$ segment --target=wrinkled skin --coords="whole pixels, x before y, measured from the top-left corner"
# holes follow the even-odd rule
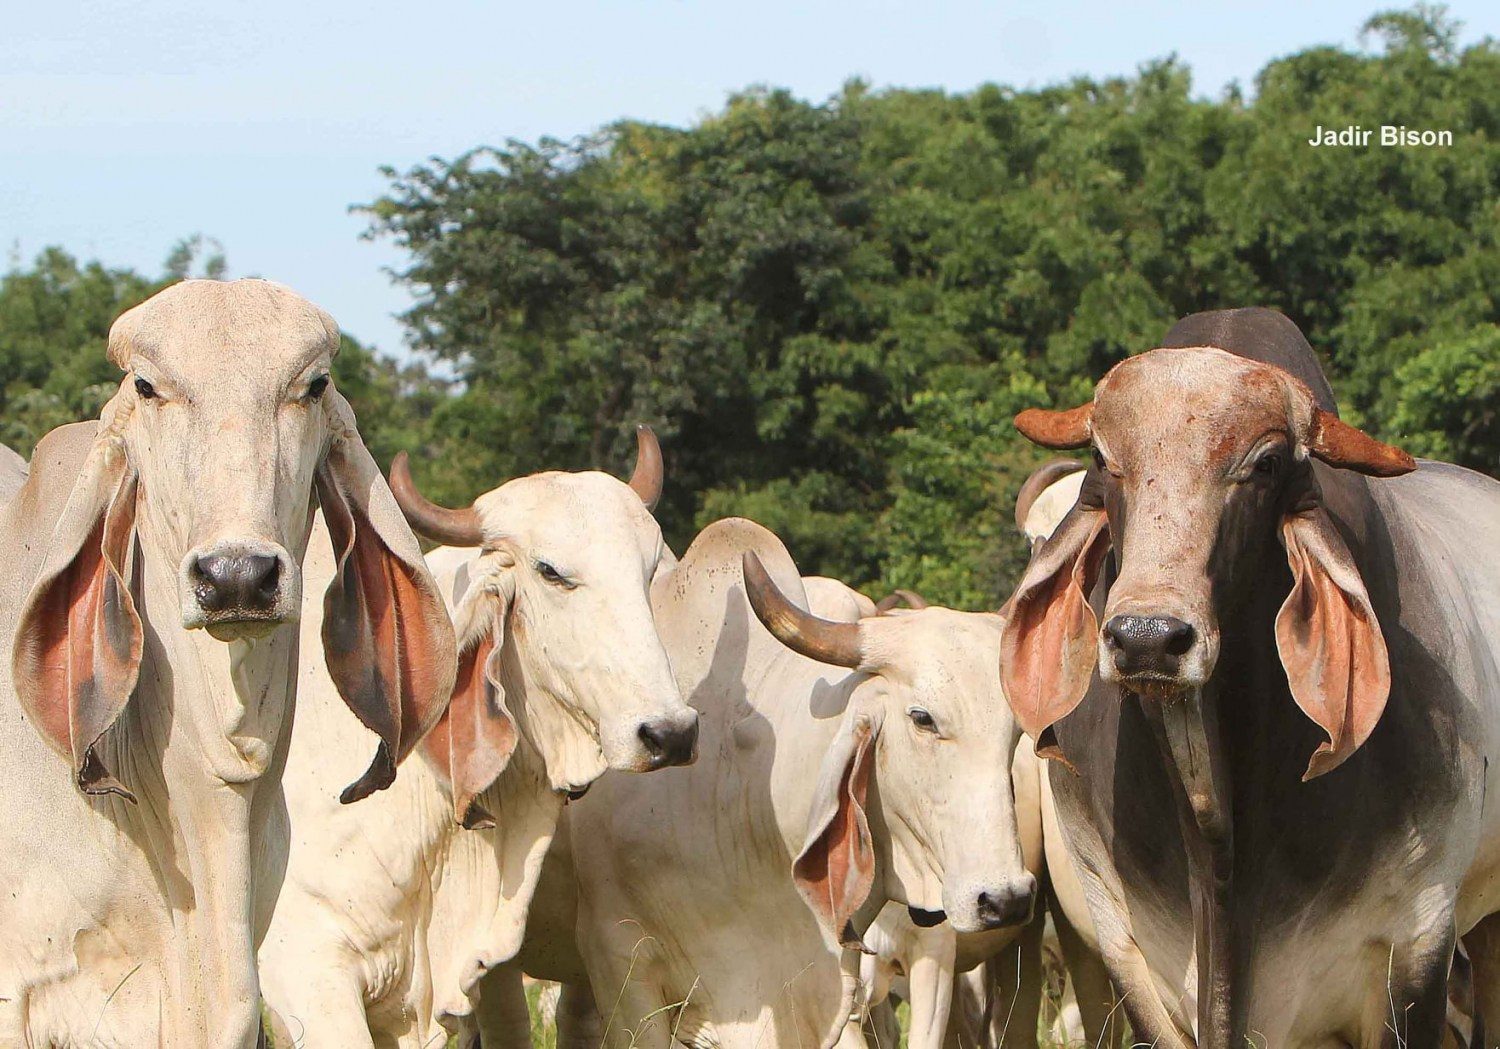
[[[1371,480],[1358,473],[1399,473],[1400,455],[1324,417],[1310,386],[1256,360],[1263,355],[1295,371],[1317,370],[1301,338],[1265,349],[1261,315],[1236,318],[1256,335],[1230,347],[1159,350],[1125,361],[1100,383],[1090,414],[1029,421],[1028,430],[1054,440],[1080,428],[1097,455],[1075,509],[1035,557],[1015,602],[1054,572],[1064,543],[1081,544],[1090,516],[1104,515],[1111,552],[1088,589],[1087,644],[1099,666],[1075,711],[1052,711],[1056,746],[1077,771],[1052,763],[1049,780],[1106,960],[1122,991],[1136,1037],[1162,1045],[1438,1046],[1453,939],[1499,905],[1500,820],[1483,806],[1500,712],[1500,582],[1492,553],[1500,550],[1500,485],[1475,473],[1431,462],[1405,475]],[[1116,616],[1167,617],[1189,626],[1143,661],[1138,639],[1109,632]]]
[[[110,333],[109,356],[128,373],[98,422],[61,427],[39,444],[25,484],[0,513],[0,541],[9,551],[0,570],[0,634],[14,650],[0,685],[1,880],[9,889],[0,900],[0,1045],[255,1046],[259,1035],[259,989],[253,956],[281,880],[287,846],[280,782],[299,651],[293,621],[302,595],[300,565],[319,477],[351,507],[368,560],[401,574],[406,597],[429,600],[438,617],[405,624],[425,646],[381,655],[424,670],[405,679],[421,688],[397,713],[417,733],[433,722],[452,682],[454,644],[416,545],[355,432],[352,412],[326,379],[339,334],[328,315],[280,286],[260,281],[191,281],[176,285],[121,317]],[[415,740],[391,737],[389,771]],[[385,615],[370,593],[350,611]],[[217,580],[198,572],[205,558],[216,558]],[[359,756],[361,770],[375,748],[368,737]],[[264,570],[244,586],[244,565]],[[346,666],[368,670],[352,648]]]
[[[482,549],[438,548],[428,559],[451,606],[462,651],[497,639],[497,693],[520,732],[512,753],[469,810],[492,818],[493,827],[465,829],[458,822],[447,748],[423,747],[424,761],[412,762],[392,789],[352,808],[338,806],[336,792],[369,734],[342,708],[321,666],[306,668],[287,772],[288,797],[294,831],[287,882],[260,957],[268,1001],[281,1031],[312,1046],[431,1046],[458,1032],[467,1046],[483,1016],[474,1013],[485,973],[517,951],[540,866],[568,794],[587,788],[606,768],[641,771],[654,766],[639,733],[648,724],[690,731],[697,717],[681,700],[648,604],[648,587],[666,554],[659,528],[637,494],[620,481],[600,473],[542,473],[510,481],[475,501],[485,540]],[[326,570],[326,542],[316,528],[309,555],[309,573]],[[303,632],[315,633],[316,609],[307,608]]]
[[[705,529],[674,571],[653,586],[653,605],[681,688],[704,717],[701,756],[696,766],[644,778],[607,777],[568,811],[570,873],[553,881],[576,877],[578,951],[560,961],[554,944],[568,932],[533,920],[521,961],[537,974],[575,978],[584,964],[610,1040],[665,1045],[669,1037],[728,1046],[827,1045],[848,1037],[845,1023],[857,1007],[859,954],[809,905],[792,873],[820,807],[818,786],[844,766],[840,740],[862,720],[875,726],[866,810],[874,864],[854,926],[864,926],[887,900],[948,916],[958,926],[977,929],[979,892],[1035,891],[1019,849],[1008,768],[1019,734],[1000,696],[992,657],[998,642],[999,618],[936,608],[859,621],[866,668],[851,673],[790,652],[760,626],[740,587],[740,560],[746,549],[758,552],[777,587],[799,605],[806,598],[794,564],[774,536],[750,522],[727,519]],[[824,579],[813,582],[821,612],[868,612],[870,603]],[[918,725],[913,710],[929,715],[936,730]],[[566,904],[548,909],[564,921],[572,913]],[[683,999],[690,1004],[679,1013],[659,1010]]]

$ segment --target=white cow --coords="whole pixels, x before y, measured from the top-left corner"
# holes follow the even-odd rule
[[[947,921],[928,928],[919,927],[903,909],[887,905],[864,938],[874,953],[864,958],[864,972],[873,989],[871,1005],[879,1005],[897,975],[904,975],[903,992],[910,1006],[909,1049],[938,1049],[943,1045],[1036,1047],[1041,993],[1041,919],[1024,929],[958,934]],[[1055,927],[1074,990],[1085,1039],[1093,1045],[1123,1045],[1124,1021],[1114,1010],[1115,1000],[1080,886],[1055,818],[1049,781],[1029,739],[1021,739],[1012,767],[1018,827],[1029,871],[1047,878]],[[1046,539],[1076,502],[1084,466],[1071,460],[1057,460],[1041,466],[1023,483],[1016,504],[1016,522],[1025,539],[1034,544]]]
[[[1029,921],[1037,889],[1017,846],[1008,764],[1019,735],[998,688],[998,616],[935,609],[845,623],[812,615],[796,567],[776,537],[751,522],[731,518],[704,529],[675,570],[653,585],[653,606],[681,688],[703,715],[703,756],[695,767],[646,779],[607,776],[570,814],[568,844],[578,888],[574,968],[585,964],[598,1010],[596,1031],[621,1043],[664,1045],[670,1040],[720,1046],[830,1045],[840,1040],[861,1003],[857,933],[887,900],[897,900],[931,921],[946,913],[957,927],[973,930]],[[572,975],[555,933],[534,923],[521,959],[542,975]],[[573,987],[560,1004],[560,1024],[588,1018]],[[824,610],[840,600],[837,583],[810,581]],[[842,605],[856,616],[874,607],[844,587]]]
[[[630,485],[601,473],[543,473],[509,481],[462,511],[444,510],[420,497],[400,456],[391,476],[397,497],[417,531],[458,545],[434,550],[428,559],[452,608],[460,642],[460,669],[451,707],[396,787],[354,811],[337,805],[334,794],[367,731],[341,706],[316,659],[303,670],[300,711],[285,775],[294,837],[286,884],[260,956],[266,997],[280,1035],[308,1047],[441,1046],[452,1029],[470,1035],[477,1022],[471,995],[481,976],[517,950],[538,871],[567,797],[583,792],[607,767],[643,771],[692,760],[698,716],[683,704],[653,621],[647,589],[664,556],[663,536],[648,509],[661,490],[661,459],[653,436],[643,428],[637,469]],[[308,565],[321,567],[329,555],[315,534]],[[316,608],[306,609],[303,632],[316,631]]]
[[[0,991],[0,1046],[255,1046],[260,1024],[255,950],[280,883],[286,852],[280,779],[290,729],[298,649],[295,621],[302,597],[300,566],[316,492],[344,554],[326,594],[328,662],[347,701],[380,735],[362,740],[359,764],[376,759],[347,792],[352,799],[383,787],[449,698],[455,663],[453,631],[411,534],[328,377],[339,334],[328,315],[281,286],[261,281],[186,281],[119,317],[109,334],[109,358],[128,373],[97,421],[60,427],[39,443],[24,485],[0,512],[0,635],[14,653],[0,671]]]

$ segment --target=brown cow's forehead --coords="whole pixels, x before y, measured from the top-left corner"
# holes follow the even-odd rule
[[[1310,417],[1310,396],[1297,390],[1298,383],[1276,368],[1210,347],[1155,349],[1121,362],[1098,384],[1091,424],[1094,434],[1109,455],[1123,462],[1145,453],[1163,453],[1190,461],[1221,464],[1244,452],[1268,432],[1304,433]]]
[[[278,380],[294,375],[320,357],[331,357],[339,345],[338,327],[324,311],[284,286],[261,280],[214,281],[192,280],[176,284],[122,315],[111,330],[109,350],[112,361],[127,369],[132,358],[143,358],[180,377],[222,382],[228,374],[247,379],[259,374]]]

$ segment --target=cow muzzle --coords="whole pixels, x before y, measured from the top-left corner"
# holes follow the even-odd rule
[[[262,637],[282,623],[296,619],[300,602],[300,575],[296,563],[281,545],[261,540],[221,540],[193,549],[183,560],[179,573],[183,621],[185,629],[203,628],[220,641]]]
[[[1169,694],[1202,686],[1211,672],[1214,660],[1214,643],[1210,634],[1185,618],[1159,611],[1131,610],[1109,616],[1101,627],[1099,638],[1099,668],[1102,679],[1146,695]]]
[[[1034,918],[1038,887],[1035,876],[1028,871],[1024,871],[1014,878],[970,892],[946,908],[948,920],[957,932],[975,932],[1021,926],[1030,922]]]
[[[646,758],[644,771],[691,764],[696,760],[699,723],[697,712],[689,707],[682,712],[643,721],[638,727],[637,736]]]

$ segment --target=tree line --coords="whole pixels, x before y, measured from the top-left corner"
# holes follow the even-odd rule
[[[730,513],[753,517],[781,534],[805,571],[833,575],[877,594],[897,585],[961,607],[992,607],[1013,582],[1027,554],[1009,518],[1018,485],[1044,455],[1014,434],[1009,419],[1020,407],[1079,403],[1110,364],[1156,344],[1173,320],[1197,310],[1256,304],[1280,308],[1303,328],[1324,361],[1347,418],[1413,451],[1495,473],[1500,467],[1500,49],[1490,40],[1459,48],[1458,27],[1441,8],[1421,7],[1371,17],[1360,50],[1314,47],[1268,63],[1248,94],[1233,86],[1216,100],[1194,96],[1189,69],[1172,57],[1145,65],[1134,76],[1019,90],[989,83],[972,91],[874,90],[859,81],[816,104],[768,87],[747,90],[689,129],[623,121],[576,141],[511,142],[387,174],[388,192],[364,206],[370,236],[392,238],[408,261],[394,276],[416,294],[405,322],[415,358],[400,362],[347,337],[335,373],[381,463],[407,448],[424,491],[457,505],[508,477],[545,468],[627,470],[637,421],[653,424],[666,447],[669,487],[657,514],[678,552],[702,524]],[[93,413],[118,379],[102,353],[104,332],[117,312],[189,272],[223,272],[214,245],[185,241],[157,278],[77,260],[54,248],[0,279],[0,438],[25,453],[46,428]],[[1388,124],[1453,131],[1453,147],[1311,148],[1314,128]]]

